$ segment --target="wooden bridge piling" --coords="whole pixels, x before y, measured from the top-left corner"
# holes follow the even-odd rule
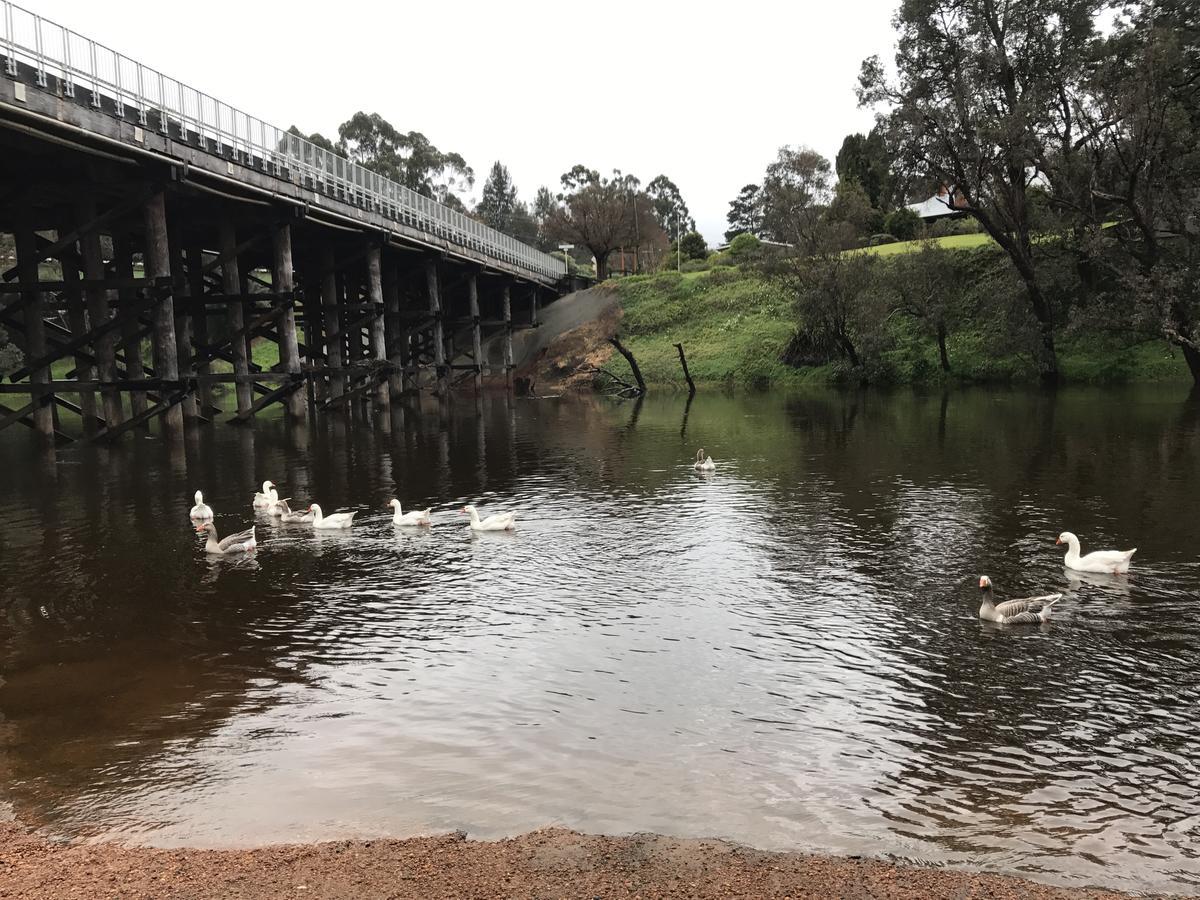
[[[480,308],[478,294],[477,276],[475,270],[467,273],[467,281],[469,308],[469,315],[471,320],[472,342],[472,360],[474,365],[473,380],[476,396],[482,391],[483,379],[483,367]]]
[[[105,272],[101,232],[95,227],[81,232],[80,248],[84,269],[84,278],[93,284],[85,289],[86,305],[90,328],[94,329],[108,323],[112,315],[109,291],[96,285],[105,279]],[[111,330],[94,338],[93,345],[96,377],[102,382],[111,382],[117,379],[115,335]],[[124,420],[120,394],[115,388],[101,388],[101,402],[106,425],[118,425]],[[80,227],[92,222],[97,216],[95,198],[88,193],[78,202],[76,218]]]
[[[250,373],[247,345],[243,336],[246,326],[244,304],[237,299],[227,304],[227,318],[230,331],[233,337],[231,344],[234,374],[241,377],[234,383],[238,416],[247,416],[252,404],[253,386],[248,377]],[[239,269],[237,230],[232,218],[221,222],[219,230],[221,281],[223,293],[231,297],[239,297],[242,292],[242,280]]]
[[[275,290],[281,293],[292,295],[278,325],[280,336],[280,360],[283,371],[299,380],[301,369],[295,310],[296,306],[290,223],[285,222],[275,227],[272,234],[272,256],[273,262],[272,279]],[[285,406],[289,417],[296,421],[305,417],[304,395],[298,389],[292,391],[286,399]]]
[[[369,323],[371,355],[374,362],[385,365],[388,363],[382,276],[382,255],[380,246],[373,244],[368,251],[367,261],[368,289],[367,303],[372,307],[372,315]],[[379,378],[374,394],[377,407],[387,406],[389,400],[389,384],[387,378]]]
[[[27,353],[36,360],[46,355],[46,340],[42,294],[40,290],[32,287],[22,293],[24,330]],[[30,374],[31,389],[32,417],[35,430],[46,443],[54,443],[53,395],[43,387],[51,380],[48,368],[38,368]],[[18,277],[23,284],[33,285],[41,280],[39,271],[41,258],[38,248],[38,241],[32,222],[23,222],[13,237],[17,258]]]

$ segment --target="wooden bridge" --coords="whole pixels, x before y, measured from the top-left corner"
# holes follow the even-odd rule
[[[445,394],[464,381],[479,391],[486,379],[512,387],[512,332],[537,325],[539,305],[569,289],[564,263],[303,139],[258,120],[7,1],[0,0],[0,233],[12,233],[16,259],[0,262],[0,325],[24,354],[24,363],[1,384],[0,428],[21,422],[52,442],[110,440],[156,420],[166,438],[181,434],[186,422],[209,421],[223,413],[213,400],[216,385],[232,386],[237,398],[231,421],[245,422],[273,403],[283,404],[290,418],[357,403],[383,405],[421,389]]]

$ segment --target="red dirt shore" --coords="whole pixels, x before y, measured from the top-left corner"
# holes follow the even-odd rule
[[[7,898],[257,898],[606,898],[918,898],[922,900],[980,898],[1114,898],[1126,896],[1101,890],[1055,888],[1000,875],[892,865],[884,862],[759,851],[718,841],[674,839],[655,835],[604,838],[553,828],[495,842],[470,841],[460,834],[401,840],[374,840],[271,846],[249,850],[167,850],[49,842],[14,824],[0,824],[0,897]]]

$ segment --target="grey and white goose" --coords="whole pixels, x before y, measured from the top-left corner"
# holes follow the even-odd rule
[[[982,595],[982,602],[979,611],[979,619],[1002,624],[1039,624],[1048,621],[1051,616],[1051,607],[1063,597],[1062,593],[1056,593],[1027,598],[1009,600],[998,603],[994,601],[992,581],[985,575],[980,577],[979,585]]]
[[[283,524],[298,524],[311,523],[314,518],[314,514],[310,511],[299,512],[291,510],[286,498],[276,501],[271,513],[273,517],[278,519]]]
[[[198,530],[207,532],[207,538],[205,549],[208,553],[221,555],[248,552],[254,550],[256,546],[255,531],[254,525],[249,529],[221,539],[218,534],[214,523],[210,521],[201,526]]]

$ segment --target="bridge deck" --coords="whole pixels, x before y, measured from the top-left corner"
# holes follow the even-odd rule
[[[269,124],[12,3],[0,0],[0,73],[0,114],[18,127],[22,121],[138,155],[148,154],[177,165],[179,177],[198,178],[303,207],[310,214],[384,232],[396,241],[437,249],[464,261],[478,263],[550,286],[566,276],[564,262],[286,131]]]

